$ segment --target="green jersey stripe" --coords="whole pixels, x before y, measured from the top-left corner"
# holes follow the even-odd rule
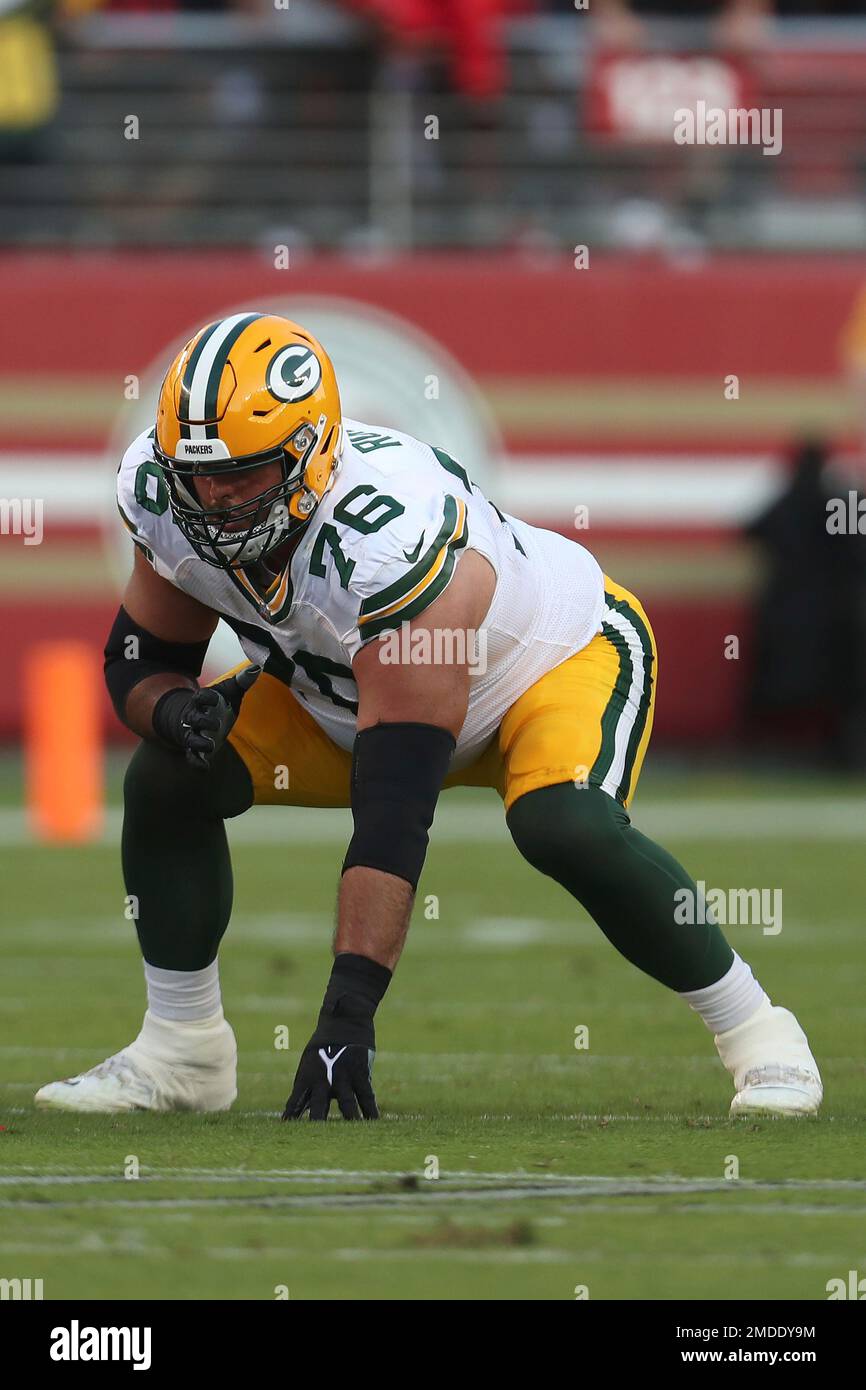
[[[394,629],[418,616],[444,591],[451,579],[456,561],[456,550],[464,542],[459,542],[453,548],[449,547],[443,566],[421,593],[397,611],[365,622],[361,630],[364,640],[377,636],[386,631]]]
[[[369,596],[363,600],[360,609],[360,619],[367,619],[409,595],[425,578],[437,563],[443,546],[456,547],[465,545],[468,535],[468,527],[465,514],[459,535],[454,535],[459,513],[457,501],[450,494],[445,497],[442,525],[436,537],[418,561],[402,576],[377,594]],[[363,630],[367,631],[367,622],[363,623]]]
[[[609,772],[615,756],[617,727],[625,709],[633,677],[633,669],[631,655],[627,642],[619,630],[606,623],[602,623],[602,634],[616,650],[619,660],[619,671],[611,694],[601,720],[602,739],[600,749],[590,773],[590,780],[593,785],[602,785]]]
[[[651,637],[646,624],[634,609],[624,600],[615,600],[617,610],[629,619],[638,634],[642,650],[643,672],[643,687],[638,712],[629,740],[626,756],[624,773],[617,792],[617,799],[624,802],[628,799],[636,756],[644,733],[652,702],[652,695],[654,680],[654,657]]]
[[[617,651],[620,664],[618,676],[602,718],[602,745],[590,776],[591,784],[602,786],[622,804],[628,799],[637,752],[646,727],[652,702],[654,655],[648,626],[629,603],[605,592],[607,614],[620,620],[602,622],[602,633]],[[617,785],[610,784],[615,776]]]

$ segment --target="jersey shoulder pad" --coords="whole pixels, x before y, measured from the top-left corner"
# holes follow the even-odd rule
[[[351,557],[352,569],[346,588],[352,599],[346,611],[352,625],[340,635],[353,656],[368,641],[417,617],[445,590],[454,573],[458,555],[470,540],[466,501],[447,492],[432,490],[416,496],[397,488],[386,494],[365,483],[352,488],[335,506],[332,514],[345,555]]]
[[[180,537],[171,517],[167,488],[160,465],[155,461],[151,446],[154,431],[148,430],[137,437],[124,453],[117,472],[116,499],[120,518],[135,545],[140,548],[159,574],[172,578],[179,558],[177,541]]]

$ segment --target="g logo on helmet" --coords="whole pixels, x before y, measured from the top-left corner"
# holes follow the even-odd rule
[[[300,342],[281,349],[272,359],[267,369],[266,382],[269,392],[279,401],[292,403],[302,401],[314,393],[322,380],[322,370],[321,365],[313,349]]]

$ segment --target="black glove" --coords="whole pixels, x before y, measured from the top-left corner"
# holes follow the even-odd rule
[[[286,1104],[283,1120],[300,1119],[308,1110],[310,1120],[327,1120],[332,1100],[336,1099],[345,1120],[378,1119],[379,1113],[371,1081],[375,1050],[359,1044],[351,1044],[318,1046],[312,1041],[304,1050],[296,1074],[292,1093]]]
[[[261,673],[261,666],[249,666],[235,675],[227,677],[212,686],[196,689],[185,688],[169,691],[162,695],[154,707],[152,718],[154,732],[165,742],[184,751],[188,763],[196,768],[207,769],[215,752],[222,744],[237,718],[243,697]]]
[[[301,1055],[292,1090],[283,1114],[283,1120],[300,1119],[308,1110],[310,1120],[327,1120],[332,1099],[336,1099],[344,1120],[378,1119],[379,1114],[372,1086],[372,1067],[375,1054],[374,1013],[391,979],[391,970],[373,960],[353,953],[341,953],[336,957],[315,1033]]]

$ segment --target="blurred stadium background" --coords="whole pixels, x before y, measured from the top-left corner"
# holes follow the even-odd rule
[[[824,462],[814,495],[858,488],[866,396],[866,5],[853,3],[641,3],[510,0],[249,0],[241,4],[8,0],[0,11],[0,497],[44,499],[44,543],[27,545],[8,520],[0,544],[0,739],[14,743],[21,735],[23,666],[31,645],[62,634],[101,645],[120,583],[111,481],[122,445],[146,420],[157,374],[182,333],[230,308],[329,296],[391,314],[441,347],[476,383],[485,423],[464,461],[503,508],[587,541],[608,572],[641,594],[657,625],[663,659],[656,742],[703,750],[747,744],[753,728],[789,731],[788,748],[863,767],[864,669],[864,538],[824,545],[823,502],[792,502],[795,529],[769,521],[763,549],[743,531],[787,492],[804,443]],[[712,104],[782,109],[783,152],[767,157],[758,146],[678,147],[671,139],[672,110],[704,96]],[[425,378],[403,383],[399,422],[411,429],[430,392]],[[458,403],[443,390],[436,402],[443,443],[453,429]],[[349,393],[349,413],[371,416],[361,380]],[[106,733],[123,738],[105,701]],[[795,614],[777,600],[796,587]]]

